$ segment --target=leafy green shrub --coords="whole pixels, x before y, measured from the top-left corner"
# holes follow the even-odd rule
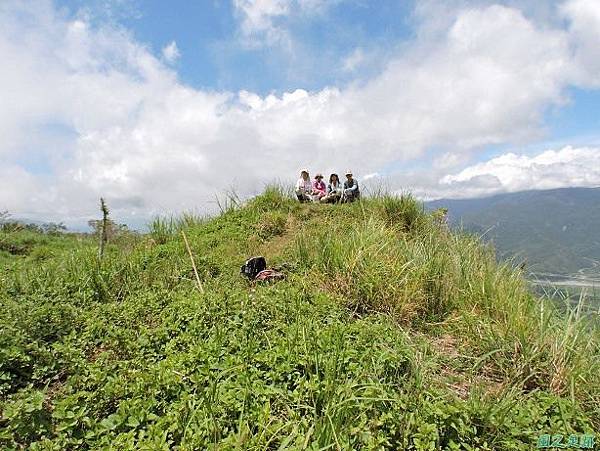
[[[45,394],[46,393],[28,388],[23,390],[11,398],[10,402],[3,404],[2,417],[0,424],[4,423],[4,427],[0,428],[0,443],[24,444],[34,442],[51,431],[51,415],[44,406]]]

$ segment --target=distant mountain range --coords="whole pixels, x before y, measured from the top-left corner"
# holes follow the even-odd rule
[[[445,199],[429,202],[425,205],[429,209],[445,207],[449,210],[449,221],[453,227],[462,227],[468,231],[482,235],[487,240],[494,242],[500,259],[514,257],[517,262],[526,262],[527,270],[534,273],[544,273],[564,275],[585,274],[599,276],[600,269],[600,188],[566,188],[540,191],[529,191],[496,195],[491,197],[476,199]]]

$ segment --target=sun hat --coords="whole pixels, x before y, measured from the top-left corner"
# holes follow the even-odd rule
[[[347,170],[345,174],[346,176],[349,175],[353,175],[353,172],[351,170]]]

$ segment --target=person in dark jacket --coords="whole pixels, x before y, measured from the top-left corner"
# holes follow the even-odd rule
[[[353,178],[352,171],[348,170],[345,175],[346,175],[346,180],[344,183],[343,195],[342,202],[352,202],[360,198],[360,192],[359,188],[358,181]]]

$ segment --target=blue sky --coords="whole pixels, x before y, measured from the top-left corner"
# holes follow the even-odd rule
[[[567,95],[569,99],[568,104],[563,107],[549,109],[545,118],[545,122],[548,128],[548,140],[566,141],[573,142],[577,140],[583,139],[587,141],[592,140],[600,140],[600,90],[570,88]]]
[[[300,167],[325,172],[351,166],[360,178],[400,191],[409,189],[422,198],[479,196],[522,189],[567,186],[598,186],[600,180],[600,61],[600,4],[594,0],[533,1],[453,0],[392,1],[338,0],[208,0],[204,1],[112,0],[7,0],[0,5],[0,54],[6,69],[0,76],[0,95],[7,99],[0,107],[0,158],[0,208],[37,218],[85,222],[100,195],[108,197],[123,220],[133,222],[165,212],[188,210],[211,211],[216,196],[231,188],[246,196],[256,194],[270,180],[293,182]]]
[[[176,69],[181,81],[197,88],[237,91],[244,89],[262,94],[292,90],[299,87],[309,90],[317,90],[331,84],[348,83],[354,78],[341,72],[332,59],[347,56],[357,47],[372,48],[379,52],[394,49],[414,33],[411,20],[412,2],[393,0],[382,0],[375,2],[360,1],[334,4],[325,12],[305,13],[296,18],[274,19],[285,24],[287,29],[294,37],[294,52],[270,46],[247,47],[240,37],[238,26],[240,14],[229,0],[182,1],[178,0],[167,2],[156,0],[139,1],[93,2],[78,0],[61,0],[56,3],[74,16],[83,11],[89,11],[97,21],[113,20],[131,31],[137,40],[148,45],[157,55],[166,44],[175,41],[181,53]],[[363,68],[365,74],[373,71]]]

